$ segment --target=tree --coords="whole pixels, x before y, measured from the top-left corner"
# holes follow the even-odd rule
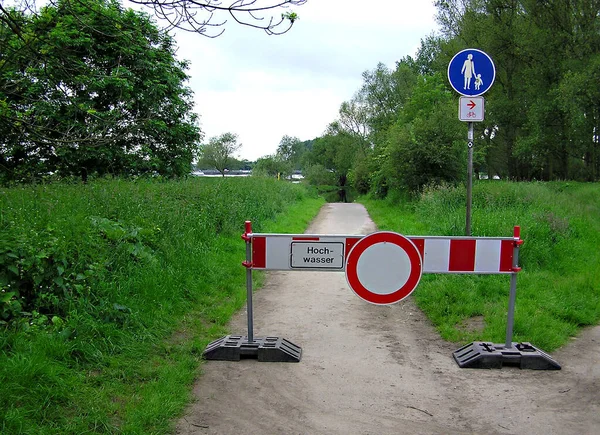
[[[486,126],[482,130],[495,133],[486,137],[489,144],[487,161],[493,160],[504,176],[517,179],[597,179],[600,167],[598,163],[598,130],[600,125],[596,87],[590,85],[598,79],[597,55],[600,38],[599,20],[600,4],[597,0],[550,0],[542,2],[535,0],[438,0],[436,4],[443,34],[458,48],[479,47],[490,54],[496,65],[496,82],[486,97]],[[453,54],[445,52],[443,58]]]
[[[364,71],[363,76],[363,83],[360,89],[349,102],[342,103],[339,112],[339,119],[331,126],[352,141],[351,149],[356,151],[352,156],[352,163],[347,175],[353,187],[360,193],[366,193],[375,179],[371,175],[381,170],[381,156],[384,152],[382,148],[386,142],[389,130],[395,123],[401,115],[403,109],[409,100],[417,81],[418,75],[418,69],[414,60],[409,57],[405,57],[396,63],[396,67],[393,71],[381,63],[372,71]]]
[[[301,167],[302,158],[306,150],[304,143],[297,138],[284,135],[279,143],[276,154],[279,159],[288,163],[292,170],[299,170]]]
[[[391,70],[380,62],[373,71],[363,71],[363,84],[358,93],[348,105],[342,105],[340,112],[340,120],[342,125],[346,124],[355,125],[347,131],[354,131],[361,135],[368,134],[366,141],[374,145],[383,142],[386,131],[396,120],[400,111],[410,96],[418,75],[416,66],[412,58],[406,57],[397,62],[395,70]],[[367,124],[366,128],[362,127],[363,122]]]
[[[228,132],[227,132],[219,136],[213,137],[210,138],[208,143],[200,147],[200,160],[201,164],[209,166],[218,170],[224,178],[226,170],[231,162],[233,155],[241,148],[242,144],[238,143],[238,135]]]
[[[114,0],[82,0],[76,3],[60,0],[54,6],[44,7],[36,15],[25,15],[17,10],[4,10],[6,19],[0,20],[0,32],[5,49],[0,67],[0,172],[1,182],[34,180],[51,173],[60,177],[78,175],[85,179],[92,174],[130,175],[148,173],[176,176],[188,173],[201,136],[193,106],[191,90],[185,86],[187,63],[176,60],[174,40],[158,29],[145,14],[123,9]]]
[[[325,168],[322,164],[317,163],[307,167],[304,175],[306,179],[311,185],[326,189],[330,186],[334,186],[334,189],[337,189],[336,184],[336,178],[334,172]]]
[[[456,117],[456,108],[454,96],[447,89],[444,82],[445,77],[440,74],[427,77],[421,77],[399,119],[389,130],[385,144],[379,148],[376,157],[380,165],[373,175],[377,181],[373,186],[374,192],[381,196],[387,194],[388,190],[418,192],[424,185],[443,182],[456,182],[463,177],[464,159],[460,150],[466,148],[461,140],[461,133],[466,133],[464,127]]]
[[[259,158],[256,163],[253,169],[253,175],[259,176],[276,177],[286,177],[292,174],[293,170],[291,163],[278,154],[274,155],[271,155]]]
[[[315,139],[312,150],[307,157],[307,166],[310,167],[317,165],[318,171],[315,172],[319,175],[308,179],[321,179],[324,171],[328,171],[333,175],[331,178],[337,187],[339,199],[344,202],[348,199],[349,175],[360,149],[359,145],[353,136],[339,128],[339,126],[334,122],[328,128],[325,135],[319,138]],[[316,171],[307,171],[307,174],[312,174]]]
[[[357,94],[348,102],[343,102],[340,107],[339,112],[339,125],[342,129],[358,138],[367,146],[368,144],[369,128],[368,123],[369,119],[368,114],[368,110],[362,99],[361,95]]]

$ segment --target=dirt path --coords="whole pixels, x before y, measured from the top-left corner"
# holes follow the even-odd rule
[[[451,355],[460,345],[444,342],[410,298],[392,306],[376,306],[363,302],[348,289],[343,273],[311,272],[274,272],[269,274],[266,286],[255,294],[255,336],[277,335],[288,339],[304,349],[301,363],[260,363],[254,360],[235,362],[208,361],[203,367],[203,373],[194,390],[197,399],[177,425],[177,434],[451,434],[600,434],[600,327],[591,328],[553,356],[564,368],[560,371],[536,371],[505,368],[498,370],[459,369]],[[360,204],[327,204],[307,232],[326,234],[367,234],[377,229]],[[239,312],[229,328],[232,333],[247,334],[245,312]]]

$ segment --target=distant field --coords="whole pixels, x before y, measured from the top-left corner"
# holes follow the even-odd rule
[[[195,178],[179,182],[102,180],[85,185],[46,185],[0,190],[0,434],[166,434],[172,429],[172,421],[190,400],[190,386],[197,374],[201,355],[207,343],[225,333],[224,324],[245,303],[245,270],[240,264],[245,258],[245,246],[241,236],[246,218],[253,221],[254,231],[303,231],[324,202],[302,186],[280,181],[252,177],[244,178]]]
[[[520,251],[520,264],[523,269],[518,278],[514,333],[514,341],[527,341],[547,351],[552,351],[564,344],[584,326],[599,324],[600,317],[600,184],[564,182],[540,183],[515,183],[496,181],[480,181],[474,185],[473,200],[472,235],[477,236],[512,236],[515,224],[521,226],[521,237],[525,242]],[[425,275],[413,295],[418,305],[430,318],[445,339],[458,342],[481,341],[505,342],[509,279],[505,276],[463,276]],[[361,200],[380,229],[393,230],[406,235],[465,235],[465,189],[445,187],[425,191],[417,201],[398,203],[365,199]]]

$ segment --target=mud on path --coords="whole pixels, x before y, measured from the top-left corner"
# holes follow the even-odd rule
[[[425,316],[415,306],[411,298],[391,306],[375,306],[358,299],[347,286],[343,273],[321,272],[271,272],[264,288],[254,294],[255,336],[275,335],[283,337],[304,348],[301,363],[260,363],[254,360],[235,362],[209,361],[203,365],[203,373],[194,388],[196,399],[177,426],[177,434],[457,434],[600,434],[600,327],[591,328],[553,356],[564,368],[560,371],[534,371],[508,367],[500,370],[459,369],[452,357],[452,352],[462,345],[443,341]],[[326,234],[366,234],[376,230],[365,209],[360,204],[327,204],[306,232]],[[230,326],[231,334],[247,334],[246,315],[243,310],[234,317]]]

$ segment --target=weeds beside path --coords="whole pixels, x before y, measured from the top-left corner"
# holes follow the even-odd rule
[[[302,232],[324,202],[299,185],[249,177],[245,179],[194,179],[180,182],[103,180],[85,185],[52,185],[0,190],[0,356],[0,433],[12,434],[165,434],[171,430],[173,418],[181,412],[190,399],[190,386],[196,376],[203,348],[211,340],[224,333],[224,325],[245,300],[245,273],[241,263],[245,257],[245,246],[240,237],[246,219],[253,220],[255,231],[275,231],[282,221],[293,231]]]
[[[527,341],[547,351],[552,351],[564,344],[584,326],[595,325],[600,321],[600,210],[600,184],[566,182],[538,183],[516,183],[492,181],[475,183],[473,194],[472,235],[477,236],[512,236],[513,226],[519,225],[524,243],[520,253],[520,264],[523,270],[518,277],[514,332],[514,341]],[[417,304],[433,322],[444,339],[458,342],[481,341],[504,342],[505,337],[509,282],[505,276],[461,276],[425,275],[414,294]],[[380,229],[391,230],[408,235],[464,235],[465,221],[465,192],[463,188],[442,187],[427,190],[414,202],[397,203],[367,199],[361,200]],[[468,327],[470,319],[478,319],[479,328]]]

